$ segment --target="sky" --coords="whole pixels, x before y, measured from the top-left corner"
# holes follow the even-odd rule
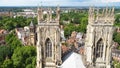
[[[61,6],[91,6],[89,5],[98,6],[120,6],[120,0],[0,0],[0,6],[36,6],[40,5],[47,6],[57,6],[59,4]]]

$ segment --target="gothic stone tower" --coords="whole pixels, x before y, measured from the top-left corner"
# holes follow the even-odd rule
[[[60,11],[59,6],[56,11],[56,18],[54,19],[52,19],[52,11],[53,10],[49,9],[47,11],[46,17],[47,16],[44,20],[43,13],[43,12],[42,8],[38,8],[38,19],[37,34],[37,64],[36,68],[56,68],[59,63],[60,61],[61,63],[61,54],[60,39],[60,30],[59,25]]]
[[[114,18],[114,8],[113,8],[109,10],[107,9],[109,8],[103,9],[102,13],[99,12],[99,9],[97,9],[96,14],[94,8],[90,7],[89,10],[89,16],[88,21],[87,32],[86,36],[85,49],[85,54],[87,63],[91,66],[93,66],[93,68],[111,68],[111,51],[112,41],[112,37],[114,29],[113,30]]]
[[[31,45],[35,46],[36,42],[35,44],[36,38],[35,29],[35,25],[34,27],[32,20],[29,27],[30,28],[30,32],[29,41],[29,45]]]

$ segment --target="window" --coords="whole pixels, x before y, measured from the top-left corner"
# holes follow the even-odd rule
[[[52,44],[49,38],[48,38],[45,43],[46,56],[47,57],[52,57]]]
[[[104,44],[102,39],[101,39],[97,42],[96,53],[96,58],[100,57],[101,58],[102,58],[103,52],[103,50]]]

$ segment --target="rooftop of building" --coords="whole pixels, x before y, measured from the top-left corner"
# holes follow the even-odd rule
[[[63,61],[64,61],[62,65],[60,66],[63,68],[86,68],[84,64],[83,65],[82,56],[81,55],[74,52],[70,52],[69,54],[65,56]]]

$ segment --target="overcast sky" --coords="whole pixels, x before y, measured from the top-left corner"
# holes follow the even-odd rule
[[[44,6],[55,6],[59,4],[61,6],[88,6],[92,5],[97,6],[120,6],[120,0],[0,0],[0,6],[37,6],[38,4],[41,5],[42,4]]]

